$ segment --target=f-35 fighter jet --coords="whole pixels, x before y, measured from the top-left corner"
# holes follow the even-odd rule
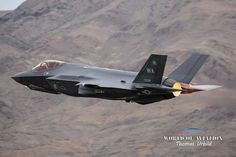
[[[48,60],[39,64],[31,70],[17,74],[12,77],[15,81],[33,90],[34,90],[56,94],[65,94],[70,96],[83,97],[91,97],[115,100],[124,100],[127,102],[135,102],[141,104],[147,104],[174,98],[182,94],[187,94],[195,92],[214,89],[220,87],[215,85],[194,85],[190,83],[193,78],[208,57],[208,55],[194,54],[175,70],[167,77],[163,75],[167,57],[166,55],[160,55],[152,54],[139,72],[135,72],[111,69],[97,67],[79,64],[68,63],[55,60]]]

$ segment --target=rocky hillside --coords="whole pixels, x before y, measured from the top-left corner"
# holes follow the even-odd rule
[[[0,128],[1,132],[0,139],[0,156],[7,157],[17,156],[21,157],[48,156],[131,156],[189,156],[190,152],[194,156],[235,156],[236,109],[235,105],[236,53],[236,2],[232,0],[150,0],[146,1],[141,0],[28,0],[14,11],[0,16]],[[57,59],[66,61],[83,63],[111,68],[138,71],[151,53],[168,54],[169,56],[165,73],[168,74],[177,65],[194,52],[209,54],[210,58],[195,78],[193,82],[205,84],[218,84],[225,87],[214,91],[198,93],[144,106],[117,101],[112,101],[95,99],[75,98],[62,95],[52,95],[29,90],[11,80],[10,76],[18,72],[31,68],[44,59]],[[223,137],[223,142],[216,142],[210,147],[179,147],[174,143],[163,141],[163,135],[190,135],[183,130],[190,127],[198,127],[203,129],[201,135],[219,135]]]
[[[10,11],[0,11],[0,17],[6,15],[8,13],[10,13]]]

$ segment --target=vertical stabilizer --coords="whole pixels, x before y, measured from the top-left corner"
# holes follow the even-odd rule
[[[146,62],[139,73],[138,74],[134,80],[133,83],[140,83],[157,84],[161,84],[163,75],[166,62],[167,56],[168,55],[158,55],[152,54]]]
[[[190,83],[193,78],[204,63],[208,57],[208,55],[196,54],[194,54],[190,57],[182,64],[167,77],[174,80],[175,80],[179,82]]]

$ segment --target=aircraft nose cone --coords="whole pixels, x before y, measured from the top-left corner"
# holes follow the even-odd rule
[[[20,83],[21,78],[15,75],[11,77],[12,79],[19,83]]]
[[[27,84],[26,79],[28,75],[28,72],[24,72],[16,74],[10,78],[12,78],[12,79],[21,84],[27,85],[25,84]]]

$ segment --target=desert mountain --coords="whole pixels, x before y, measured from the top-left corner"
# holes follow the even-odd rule
[[[63,156],[67,157],[78,156],[112,156],[116,157],[123,156],[180,156],[235,156],[236,109],[235,105],[236,73],[236,2],[231,0],[143,0],[28,0],[15,10],[6,14],[0,13],[0,125],[0,156],[7,157],[17,156],[21,157],[48,156]],[[62,95],[52,95],[29,90],[11,80],[10,76],[18,72],[29,69],[45,59],[57,59],[70,62],[74,62],[119,69],[139,71],[147,58],[152,53],[169,55],[165,73],[166,75],[191,54],[196,52],[210,55],[209,59],[193,81],[197,83],[223,85],[222,89],[179,97],[174,100],[160,102],[145,106],[129,103],[96,99],[74,98]],[[224,141],[216,142],[211,147],[179,147],[173,142],[167,142],[163,140],[163,136],[184,135],[193,135],[183,131],[191,127],[202,128],[201,135],[209,135],[222,136]]]

